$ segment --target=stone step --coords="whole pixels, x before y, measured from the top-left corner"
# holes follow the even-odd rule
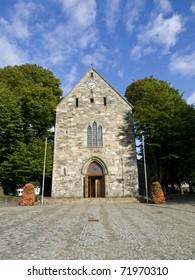
[[[8,196],[3,196],[5,197],[0,197],[0,203],[3,204],[8,204],[9,203],[11,205],[18,205],[19,201],[21,198],[22,197]]]
[[[43,204],[48,205],[57,204],[61,205],[66,204],[75,204],[79,203],[88,204],[98,204],[117,203],[136,203],[140,202],[134,197],[130,197],[112,198],[55,198],[47,197],[43,199]]]

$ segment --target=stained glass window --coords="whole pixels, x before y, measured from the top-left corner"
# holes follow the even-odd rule
[[[92,144],[93,146],[97,146],[97,123],[95,122],[93,122],[92,129]]]
[[[96,146],[102,147],[103,145],[103,134],[102,127],[101,125],[97,125],[97,124],[94,120],[93,124],[88,126],[87,131],[87,146],[90,147],[98,147]]]
[[[100,124],[98,127],[98,146],[103,146],[103,138],[102,131],[102,127]]]
[[[92,129],[90,125],[89,124],[87,131],[87,144],[88,146],[92,146]]]

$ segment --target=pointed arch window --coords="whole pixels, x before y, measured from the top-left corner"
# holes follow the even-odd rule
[[[98,146],[103,146],[103,138],[102,131],[102,127],[100,124],[98,127]]]
[[[95,122],[93,122],[92,127],[92,144],[93,146],[97,146],[97,123]]]
[[[87,131],[87,144],[88,146],[92,146],[92,128],[89,124]]]
[[[87,129],[87,146],[90,147],[95,147],[99,146],[99,147],[103,146],[103,135],[102,126],[97,124],[95,121],[91,124],[93,125],[89,125]]]

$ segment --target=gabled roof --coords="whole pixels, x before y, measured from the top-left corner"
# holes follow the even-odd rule
[[[111,84],[100,74],[92,67],[82,76],[82,77],[75,85],[68,93],[69,94],[65,95],[57,106],[57,107],[62,103],[65,98],[66,100],[66,98],[80,82],[87,73],[91,71],[95,72],[101,79],[105,81],[105,83],[107,83],[109,87],[111,87],[115,92],[127,105],[133,109],[134,109],[133,105],[126,100]]]
[[[112,85],[100,74],[93,68],[92,68],[90,69],[85,73],[87,73],[89,71],[93,70],[95,72],[110,86],[117,94],[117,95],[123,99],[132,109],[134,109],[133,105],[126,100]]]

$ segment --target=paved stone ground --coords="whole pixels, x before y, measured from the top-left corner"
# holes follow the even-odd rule
[[[0,208],[0,259],[76,259],[101,260],[110,259],[187,259],[195,259],[195,201],[191,200],[187,204],[180,201],[176,202],[169,202],[165,205],[157,205],[138,203],[85,203],[77,202],[61,205],[52,205],[25,207],[2,204]]]

